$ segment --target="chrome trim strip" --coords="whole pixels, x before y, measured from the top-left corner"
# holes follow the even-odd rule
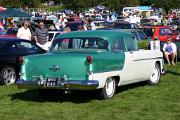
[[[159,59],[163,59],[163,57],[159,57],[155,58],[151,58],[139,59],[134,60],[132,61],[137,61],[148,60]]]

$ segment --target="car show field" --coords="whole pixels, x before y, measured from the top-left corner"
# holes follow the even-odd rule
[[[92,120],[97,119],[110,120],[114,119],[133,120],[145,120],[143,119],[150,120],[154,119],[161,120],[176,120],[180,119],[180,88],[179,90],[180,82],[179,78],[180,74],[180,62],[178,62],[176,66],[171,66],[165,65],[165,69],[167,70],[167,74],[162,76],[159,84],[154,86],[150,86],[145,82],[138,83],[126,86],[118,87],[116,94],[113,99],[107,100],[99,100],[97,96],[91,91],[77,92],[66,94],[50,94],[47,96],[39,96],[37,90],[24,90],[18,89],[15,85],[5,86],[0,86],[0,115],[2,120],[20,120],[18,119],[25,120],[45,120],[43,119],[50,120],[58,119],[65,120]]]
[[[0,0],[0,120],[180,120],[180,0],[116,0],[32,0]]]

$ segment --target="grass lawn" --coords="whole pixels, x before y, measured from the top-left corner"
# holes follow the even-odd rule
[[[23,90],[17,89],[16,85],[6,86],[0,86],[0,120],[63,120],[180,120],[180,62],[175,66],[165,66],[167,74],[161,77],[161,81],[158,85],[152,86],[147,85],[145,82],[124,86],[118,87],[117,93],[115,95],[111,100],[100,100],[95,96],[93,92],[79,92],[73,93],[66,95],[56,94],[58,95],[39,96],[37,90]]]

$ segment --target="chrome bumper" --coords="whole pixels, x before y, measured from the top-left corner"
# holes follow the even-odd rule
[[[18,88],[23,89],[48,89],[48,88],[51,89],[66,89],[64,90],[68,89],[81,90],[86,90],[95,89],[99,86],[99,82],[96,80],[83,80],[85,81],[81,80],[83,81],[77,80],[72,80],[60,82],[55,86],[46,86],[44,82],[36,80],[28,81],[26,81],[22,79],[18,79],[16,82],[16,86],[17,84]]]

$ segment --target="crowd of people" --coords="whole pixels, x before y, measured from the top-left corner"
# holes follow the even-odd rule
[[[33,32],[36,33],[32,36],[31,30],[29,28],[29,21],[27,20],[24,21],[22,27],[18,28],[17,37],[18,38],[29,40],[35,40],[36,43],[40,45],[45,45],[49,40],[48,28],[46,28],[43,21],[46,20],[51,19],[46,16],[45,16],[35,13],[35,18],[38,19],[43,19],[38,22],[38,27]],[[53,21],[58,31],[59,30],[63,30],[62,34],[65,33],[73,31],[67,26],[66,26],[70,19],[72,19],[72,21],[79,21],[83,22],[83,24],[78,26],[77,29],[78,30],[95,30],[98,28],[97,27],[91,17],[92,16],[85,16],[85,14],[81,13],[74,13],[73,16],[68,16],[64,13],[60,14],[62,15],[54,15],[55,19],[56,17],[55,21]],[[171,16],[167,17],[161,15],[163,14],[159,14],[158,18],[154,20],[155,19],[151,19],[153,24],[156,25],[159,23],[166,26],[169,26],[169,28],[172,33],[179,32],[177,25],[180,24],[180,19],[177,15],[175,22],[178,22],[176,23],[174,23],[173,18],[175,16]],[[177,49],[176,45],[172,42],[172,38],[170,36],[166,44],[164,44],[163,50],[165,58],[169,64],[175,65],[174,60],[177,53],[176,54]],[[124,18],[125,21],[129,20],[128,22],[132,23],[136,23],[139,24],[141,19],[142,19],[141,16],[136,16],[137,19],[138,17],[138,21],[134,19],[135,16],[131,14],[130,14]],[[105,21],[110,21],[114,20],[115,21],[117,20],[117,16],[114,14],[110,15],[107,15]],[[0,29],[4,29],[1,27],[4,24],[0,23]],[[178,36],[177,39],[179,38],[180,40],[180,36]],[[11,27],[16,27],[12,25]],[[13,20],[10,21],[13,23]]]

